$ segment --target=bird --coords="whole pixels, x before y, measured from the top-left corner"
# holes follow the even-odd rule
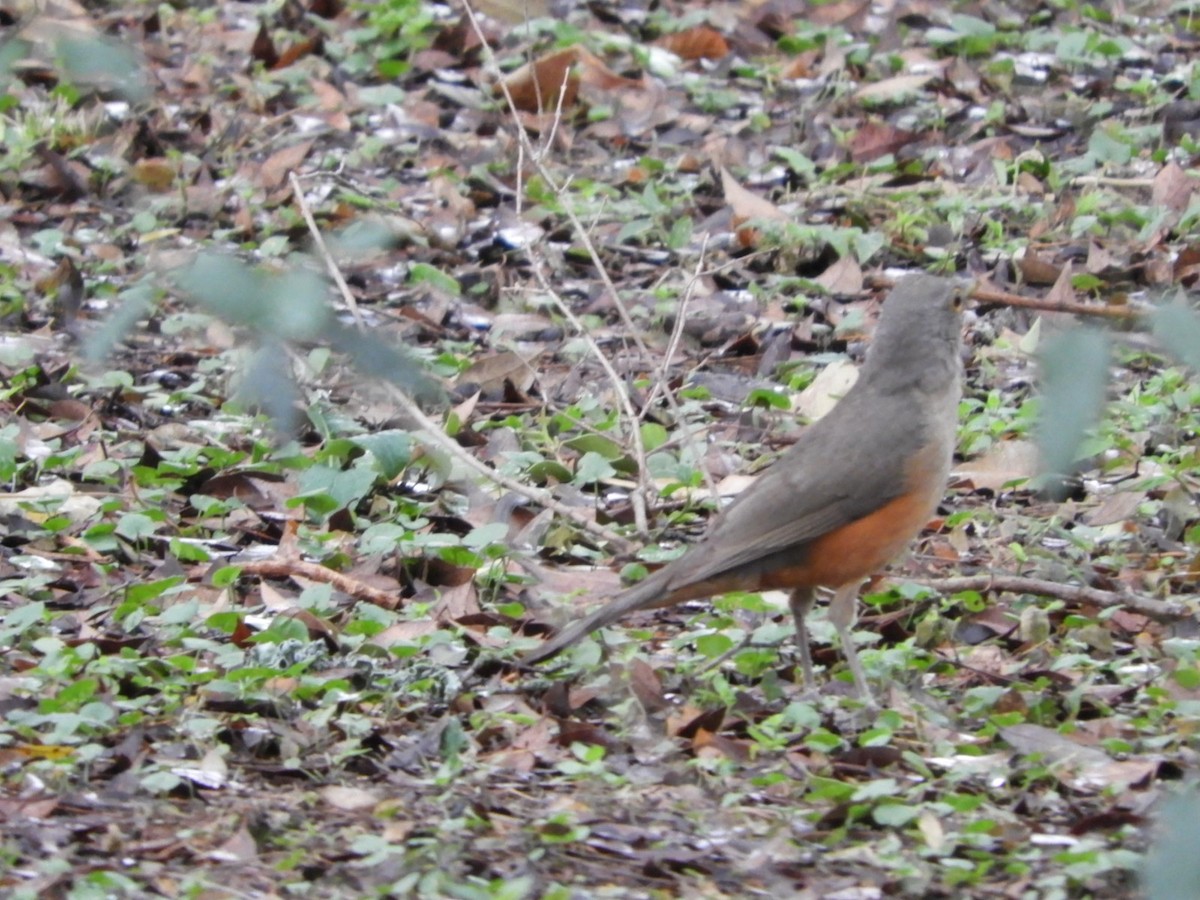
[[[717,516],[707,531],[684,553],[593,612],[573,622],[521,659],[523,666],[548,660],[584,637],[635,610],[661,607],[735,591],[787,590],[805,684],[815,685],[806,619],[820,586],[834,589],[827,616],[836,629],[858,696],[871,703],[871,694],[851,636],[860,584],[903,551],[930,519],[944,495],[955,446],[961,385],[962,311],[969,288],[959,280],[920,273],[899,278],[885,301],[865,361],[854,384],[828,414],[814,422],[758,479]]]

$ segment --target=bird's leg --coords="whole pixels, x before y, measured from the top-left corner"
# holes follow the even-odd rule
[[[837,631],[842,645],[842,650],[852,674],[857,692],[860,698],[869,702],[873,700],[872,695],[867,685],[864,673],[855,648],[851,631],[857,617],[857,598],[859,582],[855,581],[838,587],[831,601],[828,612],[828,618]]]
[[[793,616],[795,628],[795,635],[804,674],[806,688],[810,688],[815,684],[812,667],[810,643],[805,618],[812,606],[815,598],[815,590],[810,587],[801,587],[793,590],[789,598],[789,606]]]

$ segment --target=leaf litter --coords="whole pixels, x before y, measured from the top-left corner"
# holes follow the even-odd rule
[[[0,277],[4,555],[0,559],[0,746],[5,892],[28,896],[100,892],[472,896],[1132,896],[1157,801],[1193,769],[1200,669],[1193,607],[1200,579],[1195,352],[1194,122],[1186,104],[1196,32],[1185,12],[1162,3],[1119,12],[1034,5],[781,3],[659,8],[479,5],[291,3],[268,10],[4,5]],[[706,477],[735,492],[841,390],[830,376],[860,358],[888,280],[912,268],[987,277],[973,317],[955,483],[913,553],[864,588],[863,658],[888,703],[873,713],[850,702],[827,622],[814,618],[815,659],[828,679],[815,693],[798,684],[780,596],[735,595],[637,616],[576,649],[561,669],[521,671],[518,652],[698,535],[716,505]],[[371,373],[412,386],[417,356],[449,394],[435,421],[462,453],[435,442]],[[1036,413],[1063,410],[1045,425],[1061,492],[1036,489]],[[1086,342],[1038,397],[1036,358]],[[556,499],[481,482],[461,453]],[[1072,320],[1092,310],[1109,312],[1105,354]],[[314,273],[332,259],[354,304],[339,306]],[[178,290],[198,247],[211,276]]]

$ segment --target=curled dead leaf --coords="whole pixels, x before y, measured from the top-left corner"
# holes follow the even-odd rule
[[[500,95],[506,91],[517,109],[526,112],[538,112],[551,111],[561,106],[565,108],[574,105],[578,92],[581,77],[571,69],[578,62],[580,48],[573,46],[543,56],[522,66],[510,74],[495,88],[494,93]]]
[[[720,59],[729,54],[729,45],[721,34],[709,26],[698,26],[660,37],[654,44],[671,52],[685,60],[708,59]]]

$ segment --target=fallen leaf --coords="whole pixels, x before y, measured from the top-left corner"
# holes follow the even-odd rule
[[[567,108],[574,104],[579,89],[580,77],[571,70],[579,59],[579,48],[573,46],[543,56],[522,66],[507,76],[495,89],[497,96],[507,91],[516,109],[532,113],[551,112],[560,107]]]
[[[984,456],[962,463],[951,472],[955,479],[966,482],[975,490],[987,490],[998,493],[1007,485],[1034,477],[1038,470],[1038,450],[1035,442],[1020,440],[999,441]]]
[[[861,267],[855,258],[851,254],[846,254],[838,259],[815,279],[817,283],[824,287],[833,294],[852,295],[861,293],[863,289],[863,275]]]
[[[709,26],[699,26],[659,37],[655,44],[675,54],[685,60],[708,59],[720,59],[729,54],[729,45],[721,34]]]
[[[797,396],[793,405],[795,412],[814,422],[831,411],[846,394],[858,379],[859,368],[848,360],[840,359],[824,367],[807,387]]]
[[[1026,282],[1033,285],[1040,285],[1053,284],[1060,276],[1063,269],[1041,258],[1033,247],[1027,247],[1022,255],[1016,260],[1017,266]]]
[[[910,99],[920,94],[921,90],[935,77],[931,74],[902,74],[860,88],[853,96],[860,101],[883,102],[897,102]]]
[[[358,787],[335,785],[331,785],[320,788],[318,792],[325,802],[338,809],[346,811],[354,811],[374,808],[380,801],[380,797],[375,792]]]
[[[284,148],[271,155],[261,166],[258,175],[258,182],[264,188],[270,190],[282,185],[289,174],[299,168],[313,147],[313,141],[305,141]]]

